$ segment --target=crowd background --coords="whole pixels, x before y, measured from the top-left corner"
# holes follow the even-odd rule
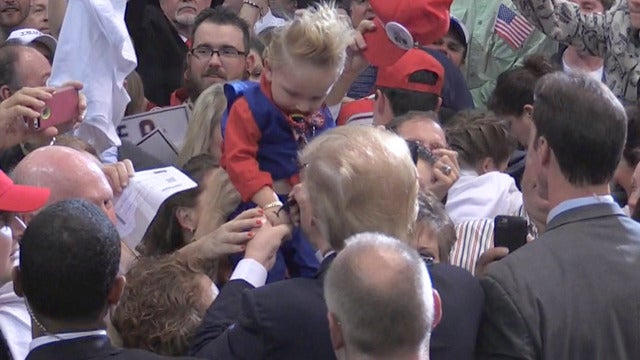
[[[638,107],[640,6],[639,0],[344,0],[320,3],[300,0],[77,0],[0,0],[0,269],[0,359],[152,359],[170,357],[222,359],[640,359],[640,207],[640,111]],[[136,224],[144,235],[132,245],[117,232],[118,216],[115,204],[139,171],[174,165],[197,185],[166,198],[149,224]],[[172,162],[117,135],[123,117],[154,113],[183,105],[189,121]],[[45,122],[64,107],[68,114],[52,127]],[[65,87],[74,96],[54,105]]]

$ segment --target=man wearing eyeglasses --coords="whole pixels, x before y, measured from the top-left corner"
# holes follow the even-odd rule
[[[196,17],[192,39],[192,45],[187,55],[185,75],[185,86],[175,91],[171,96],[170,105],[193,104],[202,91],[214,84],[235,80],[248,79],[248,69],[252,67],[255,58],[249,55],[250,43],[250,32],[247,24],[229,9],[220,7],[215,9],[205,9]]]

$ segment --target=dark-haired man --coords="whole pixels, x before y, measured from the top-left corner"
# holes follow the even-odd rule
[[[392,65],[379,68],[376,83],[376,91],[374,95],[366,98],[357,100],[343,104],[337,119],[337,125],[373,124],[378,125],[386,125],[393,117],[403,115],[410,111],[438,111],[442,102],[440,97],[444,82],[444,70],[441,64],[425,51],[415,48],[406,52],[397,62]]]
[[[548,199],[550,209],[545,233],[509,256],[489,266],[488,271],[481,281],[486,297],[484,317],[479,339],[480,358],[541,359],[640,359],[639,326],[640,310],[637,300],[640,296],[640,225],[625,215],[610,195],[609,182],[620,159],[626,136],[626,115],[623,107],[608,88],[599,81],[584,75],[567,74],[556,72],[539,79],[534,94],[533,127],[530,136],[526,167],[537,179],[537,189],[542,198]]]
[[[213,84],[248,78],[248,69],[253,67],[254,56],[249,56],[250,44],[250,33],[247,23],[229,9],[221,7],[214,9],[207,9],[201,12],[196,18],[193,31],[192,44],[186,59],[186,69],[184,74],[185,86],[174,91],[171,96],[170,105],[178,105],[186,102],[194,103],[200,93]]]
[[[164,357],[140,350],[119,349],[112,346],[105,329],[104,319],[110,307],[117,303],[124,289],[125,278],[117,273],[120,261],[120,239],[116,229],[101,209],[85,200],[74,199],[61,201],[48,207],[33,218],[21,240],[20,265],[14,269],[13,277],[15,293],[25,298],[32,319],[33,337],[26,360],[50,359],[163,359]]]

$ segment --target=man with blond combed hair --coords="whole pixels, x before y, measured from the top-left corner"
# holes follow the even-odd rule
[[[440,298],[432,288],[427,268],[414,249],[396,239],[381,234],[371,233],[363,233],[347,239],[345,249],[337,255],[326,276],[324,291],[328,309],[328,317],[331,340],[338,359],[429,359],[429,341],[432,329],[438,323],[440,315]]]
[[[301,183],[294,188],[291,195],[297,201],[299,212],[292,211],[292,219],[299,218],[300,227],[316,250],[321,263],[319,272],[314,279],[299,278],[277,282],[264,286],[269,265],[273,265],[273,259],[258,255],[248,249],[231,277],[209,310],[194,340],[192,354],[206,358],[334,359],[335,357],[330,337],[323,292],[323,279],[336,253],[344,249],[344,239],[362,232],[379,232],[407,242],[410,230],[416,219],[418,186],[416,170],[405,141],[390,132],[372,127],[339,127],[322,134],[303,149],[300,159],[302,166]]]

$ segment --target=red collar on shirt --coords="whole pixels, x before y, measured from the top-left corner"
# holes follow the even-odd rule
[[[186,88],[182,87],[177,89],[171,94],[169,106],[176,106],[181,105],[186,102],[189,98],[189,96],[188,92]]]

